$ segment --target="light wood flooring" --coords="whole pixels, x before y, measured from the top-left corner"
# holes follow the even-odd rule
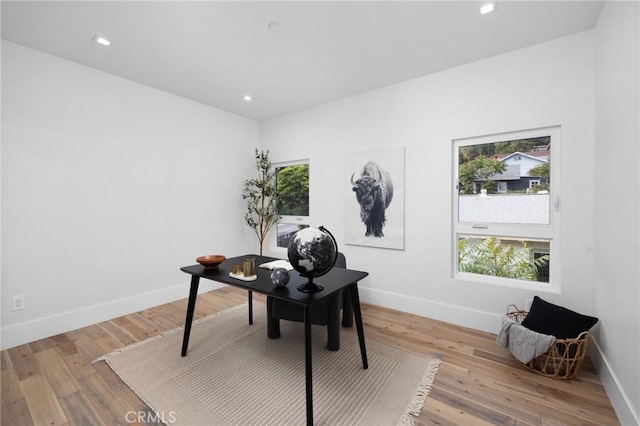
[[[495,335],[371,305],[362,304],[366,340],[377,341],[418,354],[441,358],[443,362],[422,412],[416,423],[420,425],[479,425],[483,424],[516,425],[614,425],[620,424],[591,363],[587,359],[577,379],[569,381],[549,379],[522,369],[508,352],[495,345]],[[112,351],[183,325],[186,309],[185,299],[12,348],[1,352],[1,425],[129,425],[125,413],[149,410],[104,362],[90,363],[95,359]],[[246,301],[246,293],[238,289],[227,287],[198,296],[195,317],[200,318]],[[354,334],[355,328],[343,331]]]

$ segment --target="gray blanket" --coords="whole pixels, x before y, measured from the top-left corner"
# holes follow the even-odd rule
[[[508,347],[510,351],[516,359],[525,364],[548,351],[555,342],[555,336],[546,335],[531,330],[514,321],[505,315],[502,319],[502,326],[500,332],[497,337],[496,342],[501,347]]]

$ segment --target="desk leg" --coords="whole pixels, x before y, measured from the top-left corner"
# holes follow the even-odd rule
[[[253,310],[252,295],[252,291],[249,290],[248,293],[248,306],[249,324],[252,325],[253,323]]]
[[[363,366],[363,369],[368,369],[368,363],[366,350],[365,341],[362,318],[357,283],[355,283],[349,287],[353,309],[355,316],[356,325],[360,348]]]
[[[306,410],[307,426],[313,426],[313,397],[312,370],[311,325],[311,306],[305,304],[304,309],[305,342],[305,362],[306,384]]]
[[[195,309],[196,298],[199,285],[199,277],[192,274],[190,291],[189,295],[187,312],[186,316],[184,332],[182,350],[181,354],[183,357],[186,356],[188,345],[191,327]]]

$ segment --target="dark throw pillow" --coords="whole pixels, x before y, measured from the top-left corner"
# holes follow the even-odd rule
[[[598,322],[598,318],[580,314],[560,306],[555,305],[544,300],[535,295],[533,302],[527,317],[521,322],[523,326],[529,329],[543,334],[552,335],[559,339],[563,339],[576,338],[582,331],[587,331]]]

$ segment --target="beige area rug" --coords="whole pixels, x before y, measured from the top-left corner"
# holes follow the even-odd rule
[[[304,331],[302,323],[281,321],[282,337],[275,340],[267,339],[265,304],[254,303],[254,325],[248,325],[246,304],[193,323],[187,357],[181,357],[182,328],[119,350],[95,361],[105,360],[130,388],[167,424],[184,425],[304,425],[306,421]],[[312,344],[314,423],[318,425],[381,425],[412,424],[422,408],[440,364],[439,360],[420,357],[371,341],[366,341],[369,369],[363,370],[357,337],[349,333],[341,332],[341,349],[335,353],[326,349],[326,329],[314,326]]]

